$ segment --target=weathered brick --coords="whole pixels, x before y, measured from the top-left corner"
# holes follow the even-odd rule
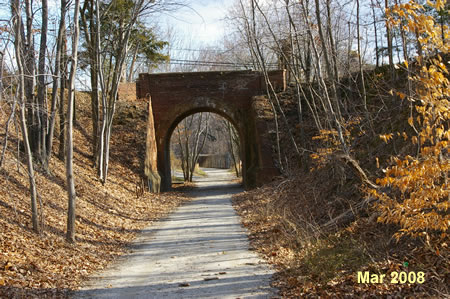
[[[156,142],[157,154],[157,161],[148,161],[149,164],[156,165],[161,177],[161,186],[162,190],[170,189],[171,184],[170,165],[170,138],[177,124],[186,117],[197,112],[214,112],[226,118],[235,126],[239,133],[241,141],[244,185],[249,188],[260,185],[278,173],[272,162],[271,153],[268,149],[265,127],[257,117],[252,105],[252,98],[266,93],[265,79],[260,72],[250,71],[224,71],[222,72],[168,73],[158,74],[140,74],[137,84],[136,89],[138,99],[151,99],[150,105],[153,111],[154,129],[154,140],[147,140],[148,151],[154,151],[153,147],[148,145]],[[278,89],[284,89],[286,85],[284,78],[284,71],[274,71],[269,74],[273,85]],[[147,138],[153,139],[153,134],[147,133]],[[148,153],[147,157],[153,156]],[[152,130],[151,125],[148,130]]]

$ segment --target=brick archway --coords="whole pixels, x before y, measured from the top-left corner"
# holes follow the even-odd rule
[[[214,112],[224,117],[232,123],[239,132],[241,144],[241,157],[243,165],[243,184],[247,189],[261,184],[278,173],[272,162],[271,149],[267,137],[267,125],[258,118],[254,106],[255,96],[264,94],[266,90],[264,78],[261,73],[252,71],[228,71],[224,72],[165,73],[161,74],[140,74],[137,84],[137,98],[149,98],[149,110],[153,116],[153,121],[147,133],[147,139],[154,137],[155,146],[148,146],[154,140],[147,140],[147,151],[156,151],[156,168],[161,180],[161,191],[169,190],[171,186],[170,157],[170,139],[174,129],[181,120],[190,115],[199,112]],[[271,82],[278,88],[285,88],[284,71],[275,71],[270,73]],[[152,117],[148,117],[151,123]]]

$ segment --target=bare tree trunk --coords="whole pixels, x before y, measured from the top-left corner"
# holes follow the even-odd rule
[[[24,91],[26,99],[26,114],[28,126],[28,133],[31,151],[34,153],[38,153],[37,148],[39,137],[39,127],[38,123],[39,119],[36,100],[34,95],[35,87],[35,55],[34,44],[33,21],[33,0],[25,0],[26,26],[26,36],[23,25],[21,29],[22,41],[26,41],[22,46],[22,54],[24,58],[24,62],[22,66],[24,71]]]
[[[375,136],[375,132],[370,117],[367,105],[367,95],[364,75],[363,68],[362,54],[361,47],[360,24],[360,0],[356,0],[357,8],[357,15],[356,19],[357,25],[356,23],[357,29],[357,37],[358,57],[359,71],[361,80],[363,104],[366,120],[371,130],[373,136]]]
[[[184,173],[184,179],[185,181],[189,181],[190,175],[191,166],[190,165],[190,156],[189,137],[189,133],[186,124],[185,125],[184,130],[185,142],[184,147],[185,145],[186,165],[186,170]],[[191,116],[191,123],[192,125],[193,116]]]
[[[239,3],[242,11],[244,15],[245,24],[246,28],[246,35],[247,43],[252,59],[253,66],[257,69],[262,69],[258,54],[256,52],[253,45],[256,39],[256,34],[255,29],[256,25],[254,22],[253,29],[249,22],[249,18],[246,16],[245,9],[243,2],[240,0]],[[271,103],[272,112],[274,115],[274,120],[276,137],[277,159],[279,163],[280,169],[283,172],[283,162],[281,156],[280,139],[278,117],[277,112],[273,103],[270,98],[269,102]],[[255,11],[253,0],[251,1],[253,15]]]
[[[295,74],[293,76],[296,83],[298,115],[299,115],[299,122],[301,126],[301,142],[304,138],[304,129],[302,123],[303,123],[302,108],[301,102],[302,96],[308,107],[312,115],[315,122],[316,126],[319,130],[322,129],[317,112],[313,107],[316,104],[311,104],[311,102],[306,95],[302,86],[303,84],[300,79],[300,70],[295,70],[297,69],[294,65],[288,69]],[[297,38],[298,34],[297,27],[291,15],[289,8],[289,0],[285,0],[286,4],[285,8],[287,13],[290,25],[289,27],[293,28],[296,39],[297,51],[298,51],[297,55],[299,58],[301,65],[306,64],[303,67],[305,74],[306,83],[310,84],[311,70],[311,54],[310,44],[308,41],[306,48],[306,54],[305,63],[301,60],[300,52],[305,51],[300,49],[300,44]],[[292,49],[293,47],[294,41],[292,41]],[[293,57],[292,61],[296,60]],[[272,33],[273,37],[275,35]]]
[[[183,149],[183,145],[181,137],[182,132],[181,131],[178,125],[177,127],[178,143],[180,150],[181,158],[180,156],[181,162],[181,167],[183,172],[183,176],[184,180],[186,179],[185,172],[186,165],[185,164],[185,154]]]
[[[332,99],[330,107],[334,104],[334,109],[330,109],[330,112],[332,112],[332,117],[335,123],[335,126],[337,130],[339,140],[345,153],[348,153],[348,149],[346,143],[344,139],[343,131],[341,123],[340,123],[342,119],[340,109],[340,104],[338,99],[336,87],[336,83],[333,79],[333,73],[332,68],[326,47],[326,41],[324,36],[321,22],[320,9],[320,5],[319,0],[315,0],[315,9],[317,21],[317,25],[320,39],[323,47],[324,47],[323,53],[328,76],[331,80],[331,87]],[[325,91],[327,89],[326,85],[323,86]],[[323,78],[321,78],[323,85],[326,82],[323,82]]]
[[[330,43],[331,57],[333,62],[334,78],[334,79],[338,85],[339,83],[339,75],[337,57],[336,44],[334,40],[331,22],[331,2],[332,1],[328,0],[326,1],[327,19],[327,30]]]
[[[75,0],[74,15],[74,32],[72,38],[72,48],[71,67],[69,77],[68,103],[67,114],[68,119],[67,128],[67,146],[66,169],[68,200],[68,207],[67,230],[66,238],[68,242],[75,243],[75,231],[76,209],[76,197],[73,167],[73,113],[74,107],[75,77],[77,66],[79,33],[80,35],[79,24],[79,14],[80,0]]]
[[[49,161],[50,160],[52,153],[54,132],[58,99],[58,90],[61,72],[62,66],[62,58],[64,45],[65,27],[65,18],[67,7],[67,0],[61,0],[60,20],[57,39],[56,51],[55,66],[55,70],[53,76],[53,80],[51,102],[51,112],[50,116],[48,133],[46,137],[46,145],[47,153],[46,155]],[[63,103],[63,97],[59,97],[60,107]]]
[[[45,76],[46,67],[45,60],[47,48],[48,15],[48,0],[41,0],[42,5],[41,10],[42,11],[40,39],[40,46],[38,64],[38,75],[37,94],[38,124],[39,124],[37,140],[37,149],[38,156],[44,168],[48,171],[48,159],[46,145],[46,141],[48,125],[48,112],[46,96]]]
[[[191,168],[189,180],[191,183],[193,180],[193,176],[195,169],[199,156],[202,151],[206,141],[208,135],[209,127],[209,113],[206,114],[205,125],[203,129],[201,127],[202,123],[203,113],[200,113],[200,118],[198,128],[196,132],[196,138],[195,136],[194,146],[191,155]],[[200,144],[200,138],[202,134],[202,132],[204,137],[202,142]]]
[[[144,1],[142,0],[134,4],[131,21],[127,24],[122,24],[121,28],[122,32],[122,38],[119,42],[121,46],[114,58],[115,62],[114,69],[111,76],[107,76],[107,82],[102,83],[102,94],[103,109],[102,128],[100,136],[100,139],[103,140],[102,145],[104,153],[100,153],[101,156],[99,160],[100,179],[103,184],[106,183],[108,173],[109,151],[110,144],[109,142],[112,129],[112,124],[115,112],[115,106],[117,98],[119,84],[121,80],[122,70],[128,51],[128,44],[133,26],[137,20]],[[96,12],[97,14],[97,26],[99,29],[100,21],[99,10],[97,6]],[[97,43],[100,48],[100,35],[98,31],[97,36]],[[105,97],[106,93],[108,96],[108,101]],[[110,56],[110,61],[112,61],[113,56]],[[104,80],[103,75],[100,81]],[[101,67],[98,68],[101,73]],[[99,63],[98,65],[100,66],[103,64]]]
[[[237,163],[238,162],[235,156],[234,151],[233,143],[234,143],[232,134],[233,136],[232,130],[233,130],[232,126],[229,121],[225,121],[225,125],[227,129],[229,142],[229,148],[232,158],[233,164],[237,178],[238,177],[240,176],[240,172]]]
[[[96,48],[95,52],[96,56],[96,62],[98,74],[98,83],[100,84],[101,92],[101,100],[102,108],[101,106],[102,116],[101,127],[99,131],[99,135],[98,140],[100,143],[98,146],[98,172],[101,182],[104,176],[103,172],[104,148],[105,141],[104,139],[106,127],[106,120],[105,120],[107,113],[106,108],[107,110],[107,87],[105,83],[102,65],[102,57],[100,51],[100,28],[101,30],[100,7],[99,0],[96,0],[95,12],[96,14],[96,25],[95,36],[96,40],[95,44]]]
[[[135,47],[131,63],[128,75],[127,82],[132,82],[134,73],[134,68],[137,57],[137,56],[139,49],[139,45],[138,43]]]
[[[13,19],[13,23],[15,35],[14,43],[15,49],[16,60],[19,78],[19,84],[18,88],[20,111],[20,123],[27,160],[27,165],[30,188],[31,204],[31,210],[33,231],[36,233],[40,233],[38,218],[37,203],[37,194],[33,164],[33,159],[29,141],[27,126],[25,107],[25,76],[23,66],[23,55],[21,27],[21,20],[20,5],[18,0],[11,1]]]
[[[184,157],[182,163],[182,167],[184,164],[183,173],[184,181],[189,181],[190,175],[191,166],[190,165],[190,135],[191,137],[190,129],[192,126],[194,118],[194,116],[188,116],[190,117],[184,119],[183,134],[184,138],[183,139],[184,144],[183,142],[182,144],[180,140],[180,148],[183,153],[183,146],[184,148]],[[188,123],[189,120],[189,125]]]
[[[388,21],[386,18],[386,29],[387,43],[388,51],[389,63],[391,75],[391,79],[395,78],[394,77],[394,66],[393,57],[392,32],[388,23]],[[385,0],[385,9],[388,9],[389,7],[389,0]]]
[[[203,117],[203,113],[198,113],[199,117],[197,121],[197,128],[194,133],[194,138],[190,152],[190,156],[187,158],[190,159],[190,167],[189,176],[188,178],[189,182],[192,182],[193,176],[193,174],[195,170],[195,157],[198,149],[200,137],[202,132],[202,128],[201,128]],[[194,117],[194,116],[195,115],[191,116]]]
[[[371,4],[373,20],[374,31],[375,45],[376,64],[377,69],[380,65],[379,60],[380,51],[379,50],[378,41],[377,24],[377,20],[375,10],[375,3],[371,0]]]
[[[66,116],[64,107],[65,101],[66,76],[67,74],[67,64],[68,60],[66,56],[67,54],[67,44],[66,46],[67,41],[64,34],[63,36],[62,53],[61,52],[62,58],[62,67],[60,79],[60,91],[59,89],[60,94],[59,99],[59,146],[58,157],[61,161],[65,159],[65,149],[66,123],[65,125],[66,120]]]
[[[97,42],[97,34],[96,17],[94,0],[88,0],[84,2],[81,12],[80,26],[84,33],[84,37],[87,45],[87,50],[89,59],[90,69],[91,91],[91,104],[92,126],[92,154],[94,166],[98,168],[99,162],[99,130],[100,132],[99,123],[99,84],[98,80],[99,78],[98,70],[99,66],[97,63],[97,53],[98,49]]]

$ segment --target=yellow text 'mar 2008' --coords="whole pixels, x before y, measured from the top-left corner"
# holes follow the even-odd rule
[[[368,271],[363,271],[365,272],[359,271],[357,273],[357,282],[360,283],[367,283],[374,284],[383,283],[383,281],[386,275],[384,274],[379,274],[371,273]]]

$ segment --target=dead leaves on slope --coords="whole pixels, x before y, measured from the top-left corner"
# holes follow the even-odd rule
[[[0,298],[58,298],[65,297],[93,272],[100,270],[127,250],[126,246],[135,236],[137,232],[169,212],[187,198],[180,193],[175,192],[157,195],[147,193],[136,199],[135,187],[139,179],[139,146],[132,143],[140,137],[138,128],[129,129],[124,126],[115,129],[111,151],[112,156],[109,181],[104,187],[98,180],[89,158],[90,144],[79,128],[91,128],[90,121],[81,109],[77,117],[80,124],[75,132],[75,165],[77,198],[76,245],[71,245],[65,241],[67,198],[65,187],[65,165],[55,157],[51,160],[52,175],[37,173],[37,187],[43,203],[44,231],[39,237],[31,232],[29,206],[28,183],[23,167],[19,167],[19,173],[14,160],[14,150],[17,146],[16,135],[11,138],[11,150],[7,152],[6,166],[0,173]],[[80,95],[77,105],[81,105],[84,100]],[[121,158],[125,152],[127,157]],[[130,148],[137,149],[134,153]],[[132,165],[127,164],[132,160]]]

